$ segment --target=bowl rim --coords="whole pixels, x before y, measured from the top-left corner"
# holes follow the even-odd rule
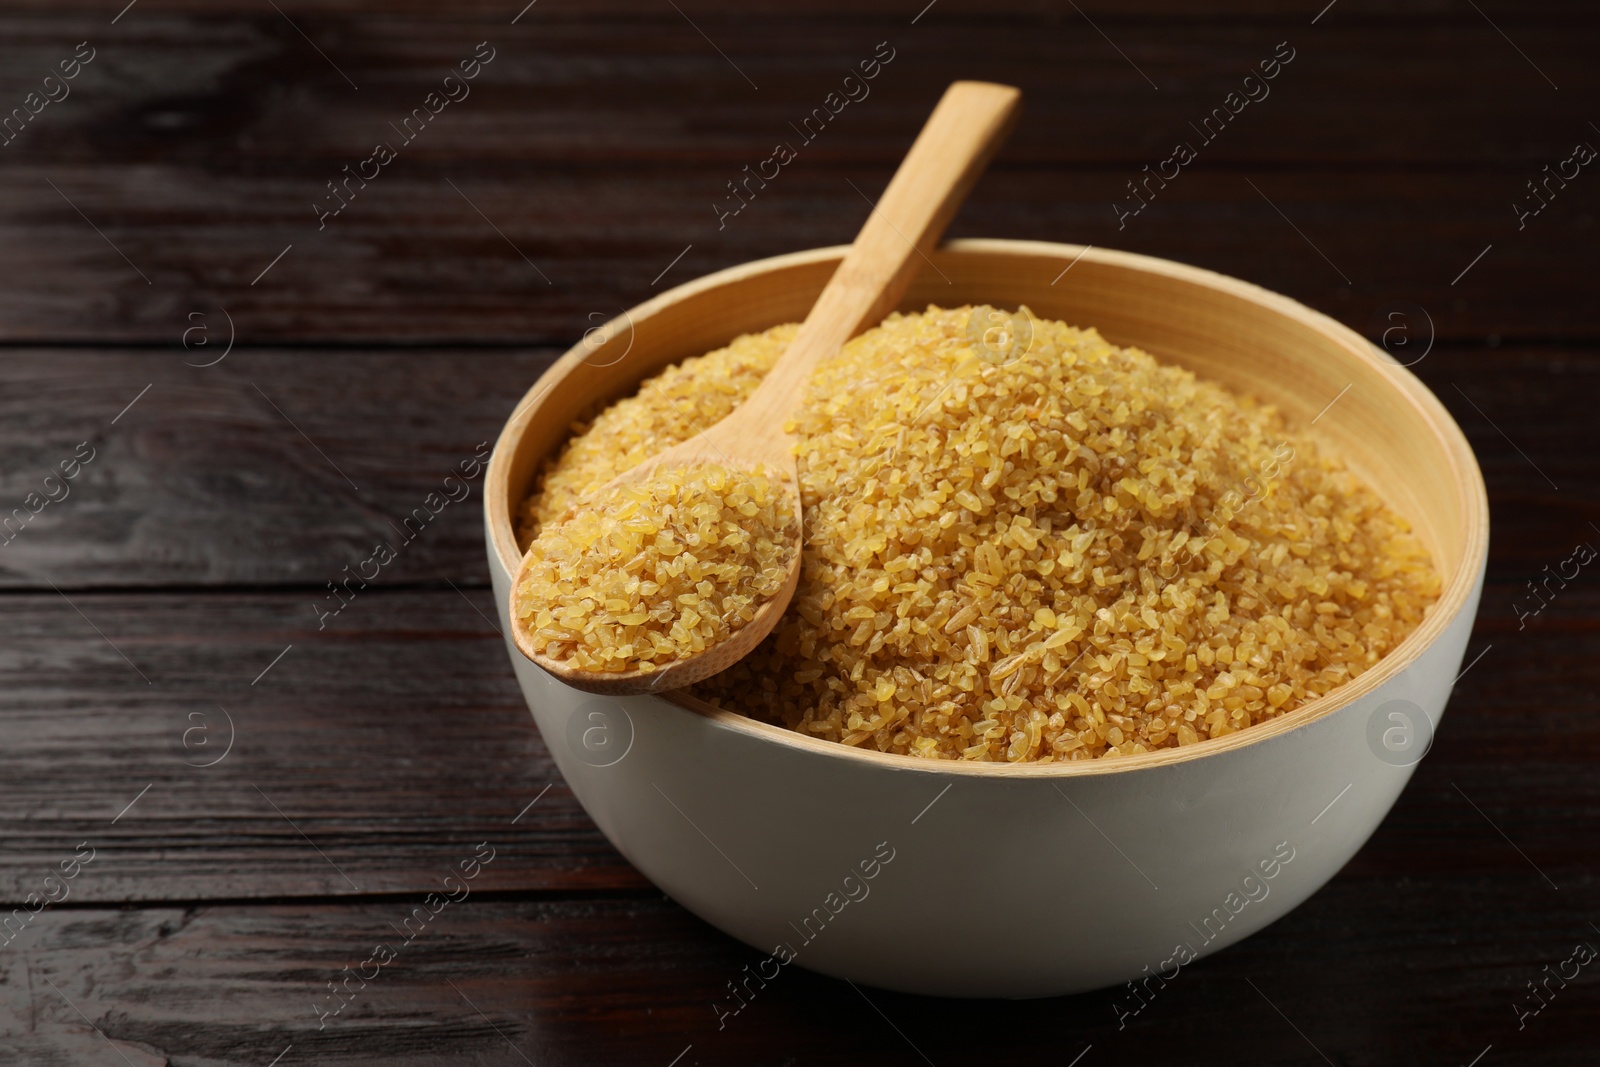
[[[789,749],[879,766],[889,770],[964,777],[1057,778],[1154,770],[1249,748],[1306,727],[1352,705],[1406,671],[1445,632],[1470,602],[1486,565],[1489,535],[1487,494],[1480,467],[1462,430],[1439,399],[1409,369],[1342,323],[1291,298],[1228,275],[1162,258],[1093,246],[1034,240],[967,238],[943,242],[936,254],[1030,255],[1096,263],[1162,275],[1240,298],[1297,320],[1340,343],[1352,356],[1388,373],[1381,375],[1410,405],[1451,459],[1450,479],[1462,504],[1466,536],[1460,563],[1445,579],[1433,611],[1397,646],[1361,675],[1287,713],[1216,739],[1127,756],[1047,763],[930,759],[857,747],[809,736],[718,707],[685,693],[644,694],[622,699],[659,701],[697,714],[716,727]],[[485,519],[491,556],[513,576],[520,561],[511,520],[509,470],[514,447],[533,420],[544,383],[556,380],[594,353],[594,348],[581,339],[548,367],[519,400],[497,438],[485,481]],[[843,257],[847,244],[798,251],[742,263],[692,279],[633,307],[601,329],[635,325],[661,309],[695,295],[771,271]]]

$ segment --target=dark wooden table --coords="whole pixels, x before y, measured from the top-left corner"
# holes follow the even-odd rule
[[[0,382],[0,885],[0,1065],[669,1064],[1595,1064],[1600,970],[1529,992],[1583,945],[1600,947],[1600,577],[1585,569],[1534,615],[1528,586],[1600,534],[1597,165],[1572,162],[1577,144],[1600,145],[1596,11],[1581,0],[1373,3],[832,0],[806,5],[717,0],[302,3],[22,0],[0,15]],[[1435,746],[1390,817],[1346,870],[1281,923],[1191,970],[1119,1031],[1111,991],[1041,1002],[950,1002],[873,992],[796,971],[720,1031],[711,1004],[752,953],[663,898],[606,843],[562,783],[512,681],[487,588],[478,494],[447,509],[355,602],[319,628],[326,590],[497,429],[531,379],[587,327],[677,282],[756,257],[848,240],[889,173],[944,83],[957,76],[1012,81],[1027,92],[1027,115],[951,233],[1088,242],[1195,262],[1290,294],[1386,342],[1434,388],[1468,433],[1486,471],[1495,519],[1488,585],[1463,676]],[[494,851],[465,900],[451,906],[336,1017],[328,990],[483,841]],[[894,58],[737,216],[717,219],[728,189],[875,52]],[[1294,57],[1207,143],[1194,128],[1283,43]],[[1127,186],[1181,141],[1198,154],[1134,216]],[[445,88],[457,94],[407,140],[393,128]],[[999,922],[1056,905],[1018,892]],[[443,78],[475,55],[491,57],[467,84]],[[346,167],[373,176],[332,199]]]

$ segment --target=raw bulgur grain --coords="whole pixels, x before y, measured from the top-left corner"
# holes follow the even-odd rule
[[[608,672],[655,669],[719,643],[752,619],[757,608],[785,586],[797,531],[790,496],[764,474],[709,464],[656,471],[646,480],[611,489],[547,524],[529,548],[530,561],[518,590],[516,624],[526,629],[535,651],[583,671]]]
[[[537,490],[525,500],[517,520],[518,543],[525,549],[544,522],[551,521],[623,472],[685,440],[726,416],[753,391],[799,328],[792,324],[741,337],[726,347],[670,366],[643,384],[638,394],[615,402],[591,419],[578,421],[555,461],[546,463],[537,481]]]
[[[817,371],[795,421],[806,537],[799,590],[778,629],[743,661],[692,689],[705,700],[821,738],[915,756],[996,761],[1086,759],[1198,743],[1282,714],[1362,673],[1414,629],[1438,595],[1439,579],[1405,523],[1307,435],[1290,429],[1274,409],[1084,330],[1018,313],[1027,351],[1001,362],[976,339],[970,323],[994,319],[994,308],[929,309],[921,315],[891,316]],[[780,327],[682,365],[710,388],[667,398],[653,384],[675,373],[669,370],[611,408],[549,465],[526,513],[546,516],[567,485],[599,484],[674,440],[653,440],[658,427],[709,424],[748,395],[789,336]]]

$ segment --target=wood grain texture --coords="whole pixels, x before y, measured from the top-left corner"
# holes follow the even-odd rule
[[[282,1063],[513,1065],[531,1063],[681,1064],[989,1064],[1001,1046],[1019,1062],[1069,1062],[1086,1048],[1104,1064],[1313,1063],[1467,1062],[1492,1042],[1496,1062],[1515,1065],[1587,1065],[1588,1022],[1600,1005],[1600,986],[1574,982],[1519,1032],[1512,1006],[1524,980],[1570,955],[1574,941],[1594,939],[1587,911],[1569,895],[1527,900],[1513,937],[1503,926],[1463,920],[1475,899],[1529,894],[1517,876],[1487,875],[1446,879],[1388,875],[1345,878],[1261,935],[1180,973],[1135,1014],[1126,988],[1052,1000],[952,1002],[865,990],[787,967],[738,1012],[727,987],[761,958],[657,898],[553,902],[468,899],[445,907],[407,944],[395,932],[420,902],[397,898],[337,907],[309,904],[49,910],[0,957],[0,1038],[35,1064],[121,1063],[104,1042],[113,1039],[159,1063],[262,1066],[292,1046]],[[362,988],[357,974],[347,1008],[334,1017],[328,984],[369,959],[378,942],[396,953]]]
[[[1313,5],[1306,11],[1269,0],[1221,0],[1198,9],[1182,0],[1087,0],[1076,7],[1102,25],[1155,23],[1185,25],[1225,24],[1243,19],[1273,24],[1308,23],[1320,9]],[[747,13],[768,20],[786,16],[793,22],[813,28],[848,19],[908,22],[929,5],[893,0],[815,0],[799,10],[781,0],[697,0],[689,10],[697,17],[729,17]],[[1462,9],[1433,0],[1339,0],[1342,21],[1387,22],[1432,25],[1468,22]],[[1036,0],[939,0],[935,8],[944,17],[974,22],[1006,18],[1035,19],[1063,25],[1077,16]],[[391,14],[439,18],[442,10],[427,0],[332,0],[324,4],[291,3],[278,5],[297,18],[318,11],[356,20]],[[1592,19],[1592,9],[1580,0],[1538,0],[1507,11],[1489,8],[1503,25],[1547,24],[1582,25]],[[553,21],[583,21],[592,14],[660,20],[661,8],[650,0],[592,0],[582,5],[541,0],[547,6],[542,16]],[[140,7],[161,14],[207,14],[236,17],[260,15],[260,8],[249,0],[140,0]],[[106,12],[98,0],[16,0],[11,9],[32,14],[73,15],[96,20]],[[451,6],[448,17],[507,23],[522,7],[499,0],[464,0]]]
[[[1474,12],[1424,20],[1424,10],[1343,21],[1343,5],[1319,22],[1260,14],[1254,24],[1107,22],[1126,59],[1077,14],[1024,6],[988,19],[938,6],[916,25],[887,5],[838,16],[751,17],[712,7],[696,20],[732,63],[670,8],[622,19],[558,4],[534,7],[522,21],[326,12],[178,13],[142,3],[113,27],[87,14],[0,17],[0,101],[20,100],[81,39],[99,50],[65,101],[47,106],[10,145],[0,185],[0,238],[11,251],[0,277],[0,338],[177,343],[192,312],[227,307],[248,340],[571,342],[587,326],[665,285],[757,257],[849,240],[865,206],[846,178],[874,196],[951,74],[1018,83],[1031,101],[1027,128],[1001,154],[951,234],[1075,241],[1167,256],[1231,273],[1299,297],[1361,329],[1382,303],[1405,298],[1429,308],[1444,336],[1595,336],[1600,329],[1577,269],[1594,232],[1596,182],[1582,175],[1521,229],[1512,207],[1529,182],[1595,133],[1572,104],[1597,88],[1583,33],[1549,17],[1511,23],[1515,48]],[[334,203],[326,184],[358,164],[484,38],[497,50],[465,99],[446,108],[321,230],[314,202]],[[1209,144],[1192,129],[1286,39],[1296,59]],[[808,144],[794,128],[886,39],[896,58]],[[793,142],[800,155],[736,217],[718,225],[729,183],[769,158],[777,141]],[[1126,185],[1166,159],[1181,138],[1199,154],[1137,217],[1119,226],[1115,203],[1135,204]],[[1449,284],[1487,244],[1496,247],[1458,286]],[[1449,57],[1461,68],[1415,62],[1418,55]]]
[[[383,568],[382,581],[484,584],[481,477],[462,480],[460,465],[490,446],[518,396],[551,359],[547,351],[295,352],[237,349],[213,367],[184,365],[216,358],[227,335],[224,322],[211,317],[214,345],[185,352],[27,350],[0,354],[0,435],[7,460],[0,475],[0,542],[0,584],[34,589],[194,585],[299,585],[309,590],[304,611],[360,564],[381,540],[397,546],[398,559]],[[25,523],[13,513],[85,441],[96,451],[59,502],[44,505]],[[434,509],[428,494],[464,492],[471,494]]]
[[[173,595],[44,594],[6,597],[0,665],[0,711],[6,724],[0,843],[0,899],[21,902],[83,840],[99,851],[73,886],[73,901],[168,900],[405,892],[432,886],[471,843],[491,837],[504,845],[503,856],[483,877],[487,888],[523,890],[637,888],[646,884],[596,832],[556,772],[517,690],[485,590],[365,591],[319,631],[312,593]]]
[[[560,779],[514,684],[502,640],[483,617],[493,613],[487,590],[368,591],[319,633],[303,594],[74,594],[71,605],[54,593],[6,596],[4,652],[0,654],[0,713],[7,727],[0,819],[0,902],[18,903],[85,839],[99,851],[71,891],[82,902],[273,898],[425,891],[463,846],[488,838],[506,845],[483,885],[499,891],[637,890],[646,884],[603,840]],[[1432,753],[1356,868],[1440,876],[1506,870],[1524,863],[1463,796],[1480,806],[1555,883],[1594,886],[1594,841],[1600,841],[1600,785],[1588,771],[1600,757],[1600,664],[1591,657],[1600,586],[1577,583],[1521,626],[1513,606],[1534,604],[1520,575],[1489,583],[1463,677]],[[237,741],[219,763],[228,720],[230,714]],[[1572,545],[1551,543],[1550,560],[1566,558]],[[251,684],[288,644],[294,647]]]
[[[0,354],[0,435],[0,518],[5,518],[87,439],[98,452],[60,503],[47,505],[0,548],[0,587],[32,590],[166,586],[293,585],[321,591],[370,554],[375,540],[396,538],[395,529],[483,441],[492,441],[522,395],[557,354],[553,351],[410,350],[397,352],[238,350],[213,368],[190,367],[205,351],[157,353],[108,348],[93,352],[24,349]],[[1470,438],[1491,490],[1494,529],[1490,572],[1523,582],[1568,553],[1588,521],[1600,522],[1600,467],[1588,442],[1600,361],[1589,347],[1558,343],[1491,346],[1440,343],[1413,368],[1449,408]],[[378,582],[484,584],[487,576],[483,554],[480,477],[467,500],[447,506],[383,573]],[[1425,324],[1411,316],[1412,343],[1423,345]],[[112,419],[149,384],[150,388],[114,425]]]

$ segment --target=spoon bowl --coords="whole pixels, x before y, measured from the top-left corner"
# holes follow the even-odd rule
[[[774,629],[790,603],[801,575],[801,505],[792,439],[787,433],[765,434],[744,439],[729,432],[731,416],[688,441],[655,455],[602,487],[596,497],[628,484],[646,484],[659,471],[714,464],[731,469],[766,472],[787,500],[789,512],[794,516],[795,541],[788,555],[788,574],[778,593],[761,602],[752,618],[725,638],[696,654],[653,667],[602,673],[578,667],[535,650],[527,626],[519,624],[517,598],[532,558],[526,554],[512,586],[512,639],[521,653],[567,685],[587,692],[619,695],[661,692],[693,684],[722,671],[749,653]]]

